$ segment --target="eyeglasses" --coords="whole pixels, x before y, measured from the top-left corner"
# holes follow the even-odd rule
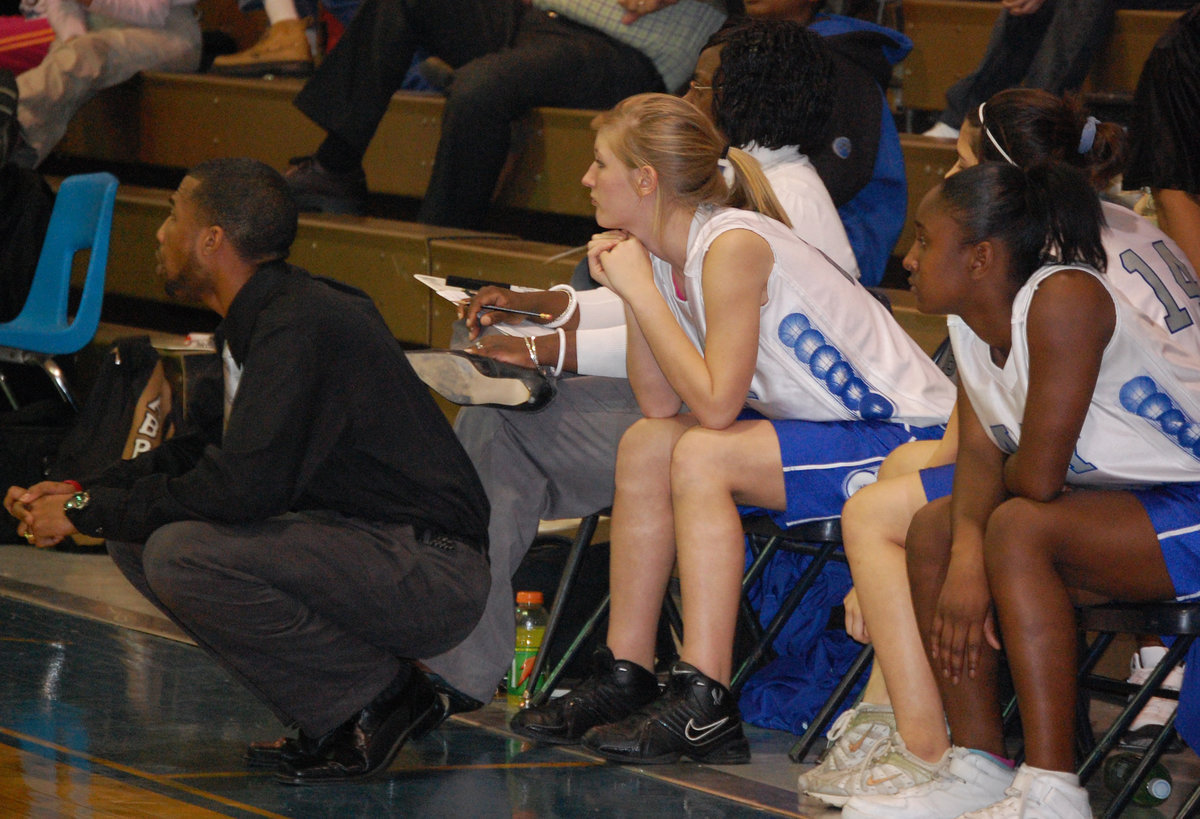
[[[690,81],[690,86],[691,90],[696,91],[712,91],[715,86],[709,85],[704,85],[699,83],[695,80]]]

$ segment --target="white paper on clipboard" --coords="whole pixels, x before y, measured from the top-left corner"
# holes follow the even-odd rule
[[[431,289],[439,296],[456,305],[464,305],[470,300],[470,293],[461,287],[447,285],[444,277],[440,277],[421,274],[414,274],[414,278]],[[555,331],[542,325],[523,320],[517,324],[507,323],[502,323],[490,326],[490,330],[512,336],[537,336],[549,334]],[[536,292],[541,289],[514,285],[511,289],[516,292]]]

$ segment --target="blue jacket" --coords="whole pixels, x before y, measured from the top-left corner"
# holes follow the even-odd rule
[[[873,287],[882,280],[887,261],[905,223],[908,185],[896,126],[884,93],[894,67],[913,49],[911,40],[899,32],[868,22],[843,16],[821,14],[809,27],[824,38],[834,54],[838,96],[824,150],[811,153],[810,158],[830,191],[859,264],[862,284]]]

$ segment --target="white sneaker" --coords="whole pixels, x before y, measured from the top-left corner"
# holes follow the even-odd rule
[[[810,784],[804,791],[808,795],[833,806],[842,806],[853,797],[860,795],[891,794],[929,782],[939,776],[948,763],[949,751],[936,763],[927,762],[908,751],[899,733],[893,731],[886,741],[878,743],[857,766],[848,770],[836,771]]]
[[[1005,799],[983,809],[964,814],[959,819],[1093,819],[1086,788],[1072,784],[1061,776],[1022,765],[1018,770]]]
[[[827,734],[829,746],[816,766],[798,776],[798,792],[806,792],[824,781],[861,765],[879,743],[887,740],[895,730],[895,717],[891,706],[863,703],[842,713],[833,724]]]
[[[932,127],[924,132],[922,136],[944,139],[952,139],[957,140],[960,130],[942,122],[938,122]]]
[[[1012,770],[984,755],[956,746],[947,753],[949,761],[931,781],[889,795],[856,795],[845,804],[842,814],[844,819],[955,819],[967,812],[984,808],[1006,797],[1008,787],[1012,784],[1014,775]]]
[[[1141,710],[1121,740],[1121,747],[1131,750],[1145,750],[1177,708],[1177,701],[1160,697],[1152,697]],[[1152,646],[1139,649],[1131,656],[1129,683],[1140,685],[1145,682],[1166,653],[1166,647]],[[1163,688],[1178,692],[1182,683],[1184,666],[1179,664],[1167,675],[1162,684]]]

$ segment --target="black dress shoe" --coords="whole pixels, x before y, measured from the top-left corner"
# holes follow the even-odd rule
[[[322,758],[305,760],[295,763],[282,763],[276,777],[279,782],[293,785],[326,784],[360,780],[385,770],[408,739],[422,737],[441,721],[443,709],[434,687],[423,673],[411,666],[406,666],[392,683],[357,715],[347,730],[330,743]]]
[[[282,763],[301,764],[321,759],[333,742],[352,728],[354,720],[350,720],[327,734],[314,738],[301,731],[297,737],[281,737],[275,740],[251,742],[247,747],[243,757],[244,761],[249,767],[276,768]]]
[[[341,173],[328,170],[313,156],[291,158],[284,176],[300,210],[357,215],[363,214],[366,210],[367,188],[365,173],[360,167],[354,171]]]
[[[536,370],[456,350],[408,351],[408,360],[424,383],[448,401],[461,405],[477,405],[514,409],[539,410],[550,401],[556,392],[555,382]]]
[[[429,671],[424,671],[433,686],[437,695],[441,712],[434,728],[438,726],[448,718],[455,714],[474,711],[484,707],[484,703],[462,692],[448,683],[444,678],[437,674]]]

